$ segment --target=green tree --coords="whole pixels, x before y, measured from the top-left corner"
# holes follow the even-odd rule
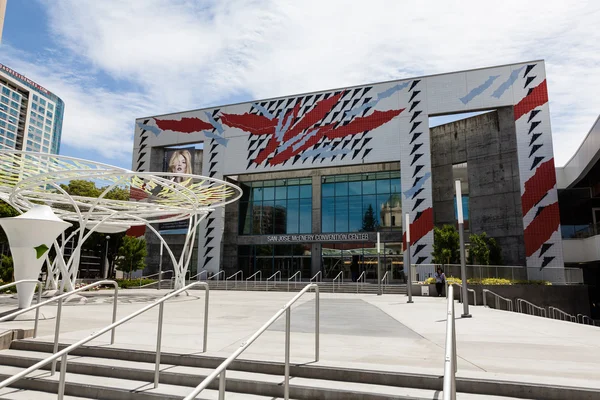
[[[501,248],[495,239],[488,236],[485,232],[478,235],[476,234],[470,235],[469,241],[471,242],[467,262],[469,264],[490,265],[504,265]]]
[[[0,201],[0,218],[13,217],[18,216],[19,214],[20,213],[7,203],[1,200]],[[3,229],[1,227],[0,230],[0,243],[6,243],[9,241],[8,240]]]
[[[469,264],[482,265],[490,265],[490,250],[488,246],[488,239],[487,234],[484,232],[480,234],[473,234],[469,236],[470,241],[469,254]]]
[[[146,242],[144,238],[136,238],[129,236],[125,236],[121,245],[118,251],[117,268],[118,269],[126,273],[130,274],[134,271],[145,268],[145,259],[147,255]]]
[[[490,264],[493,265],[503,265],[504,261],[502,256],[502,252],[501,248],[497,242],[494,238],[489,237],[488,240],[488,247],[490,251]]]
[[[450,225],[444,225],[442,228],[436,227],[434,229],[433,260],[434,263],[439,264],[451,264],[459,262],[460,254],[460,241],[458,232],[454,226]]]
[[[2,255],[0,261],[0,280],[3,282],[13,282],[13,276],[14,272],[13,263],[12,257],[4,255]]]
[[[375,216],[374,210],[371,204],[370,203],[367,209],[364,214],[363,218],[362,227],[361,231],[366,232],[372,232],[377,230],[378,228],[378,224],[377,220]]]

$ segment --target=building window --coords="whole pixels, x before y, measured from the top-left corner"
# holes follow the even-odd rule
[[[300,179],[286,179],[241,183],[244,194],[240,202],[239,235],[287,234],[308,233],[312,232],[312,181],[310,177]]]
[[[32,104],[32,110],[36,110],[37,112],[38,108],[37,104],[33,103]]]
[[[0,101],[3,103],[8,104],[9,104],[9,100],[8,97],[2,96]]]
[[[380,230],[401,230],[401,223],[398,227],[395,221],[401,221],[402,210],[401,206],[400,171],[390,171],[346,175],[327,176],[322,178],[322,229],[323,233],[342,232],[368,232]]]
[[[36,101],[40,100],[39,99],[38,96],[34,94],[33,96],[33,100]]]
[[[48,102],[47,106],[50,111],[53,111],[54,109],[54,105],[52,103]]]
[[[3,86],[2,89],[2,94],[7,95],[7,96],[10,95],[11,91],[6,87]]]
[[[21,97],[18,93],[14,92],[12,92],[11,95],[12,99],[17,100],[15,101],[20,101]]]

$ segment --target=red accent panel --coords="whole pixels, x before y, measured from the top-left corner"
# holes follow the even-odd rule
[[[205,122],[198,118],[183,118],[180,120],[163,120],[155,119],[157,125],[160,129],[183,133],[188,133],[199,132],[205,130],[212,130],[213,126],[209,123]]]
[[[327,99],[321,100],[308,112],[302,116],[300,120],[290,129],[285,133],[283,140],[284,142],[294,137],[299,134],[304,130],[322,120],[332,108],[336,105],[340,98],[344,95],[345,91],[344,91]]]
[[[222,114],[219,121],[228,126],[238,128],[254,135],[274,134],[278,119],[269,120],[267,117],[261,115],[245,113],[240,115],[234,114]]]
[[[139,188],[130,187],[130,199],[133,200],[139,201],[145,199],[149,196],[148,195],[144,190],[138,189]]]
[[[135,237],[139,237],[144,235],[145,234],[146,226],[144,225],[139,225],[137,226],[133,226],[129,228],[126,232],[127,237],[128,236]]]
[[[374,129],[388,122],[405,110],[404,108],[399,110],[379,111],[375,111],[370,115],[366,117],[360,117],[356,118],[346,126],[341,126],[324,134],[330,139],[339,138],[355,134]]]
[[[544,208],[540,213],[525,229],[524,234],[526,254],[527,258],[531,256],[550,238],[553,233],[557,231],[560,223],[560,219],[558,201]]]
[[[525,190],[522,196],[522,207],[523,215],[527,214],[535,204],[539,202],[545,194],[555,186],[556,182],[556,173],[553,158],[541,164],[536,170],[535,174],[524,184]]]
[[[523,98],[519,103],[514,106],[514,113],[515,121],[535,108],[548,102],[547,84],[545,80],[532,90],[530,94]]]
[[[420,218],[410,224],[411,243],[415,243],[419,240],[434,228],[433,217],[433,210],[431,207],[424,210]],[[403,248],[406,249],[406,233],[403,233]]]

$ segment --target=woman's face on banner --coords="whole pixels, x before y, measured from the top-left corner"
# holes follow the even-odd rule
[[[186,173],[187,169],[187,163],[185,158],[183,155],[179,154],[176,159],[174,165],[174,171],[172,172],[181,173]]]

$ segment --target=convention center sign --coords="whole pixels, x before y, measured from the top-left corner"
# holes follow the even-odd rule
[[[267,236],[267,241],[270,243],[298,243],[321,242],[354,242],[375,241],[375,236],[374,232],[370,237],[369,233],[334,233],[332,234],[310,234],[276,235],[271,235]]]

